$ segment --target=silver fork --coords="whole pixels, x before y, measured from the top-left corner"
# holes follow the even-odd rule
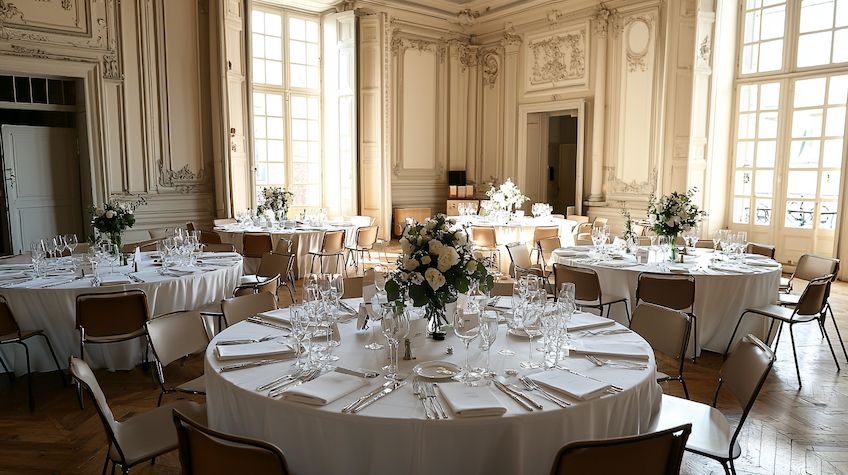
[[[443,419],[447,419],[447,415],[436,396],[434,387],[434,383],[425,383],[425,391],[428,399],[431,399],[431,403],[434,408],[434,414],[436,409],[440,412]]]
[[[281,382],[290,380],[295,379],[299,377],[304,374],[305,370],[301,369],[297,369],[294,373],[284,375],[257,388],[257,391],[262,391],[272,389]]]
[[[538,391],[544,397],[550,401],[562,407],[566,407],[571,405],[571,403],[560,398],[548,392],[539,386],[533,381],[525,376],[519,377],[519,379],[529,391]]]
[[[621,361],[602,360],[591,354],[584,355],[588,360],[597,366],[609,366],[623,369],[642,370],[646,370],[648,365],[635,362]]]
[[[610,384],[596,378],[579,373],[571,370],[565,367],[560,365],[556,365],[555,368],[567,372],[571,374],[589,379],[598,382],[605,384]],[[615,393],[622,392],[624,389],[618,386],[614,385],[610,385],[609,393]]]
[[[310,371],[305,375],[298,379],[287,383],[280,387],[269,392],[269,397],[275,397],[280,395],[287,390],[293,387],[299,386],[305,382],[311,381],[321,375],[321,371],[316,369]]]
[[[413,379],[413,394],[418,397],[418,398],[422,403],[423,408],[424,406],[425,414],[427,419],[432,419],[424,397],[421,393],[420,388],[420,384],[418,378]]]

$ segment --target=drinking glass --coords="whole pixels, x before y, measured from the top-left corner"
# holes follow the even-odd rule
[[[47,255],[46,249],[42,240],[40,239],[32,240],[30,247],[31,249],[31,258],[33,265],[33,267],[36,277],[41,277],[43,273],[43,268],[42,266]]]
[[[303,342],[308,341],[312,335],[310,331],[310,319],[308,314],[302,305],[292,305],[290,308],[290,314],[292,333],[293,338],[296,340],[296,346],[295,348],[297,359],[296,367],[302,367],[307,366],[301,360],[303,346]]]
[[[508,330],[512,330],[514,333],[520,324],[520,317],[516,318],[519,313],[519,309],[522,300],[521,293],[521,285],[519,281],[513,282],[512,308],[510,313],[505,314]],[[516,355],[514,351],[509,349],[509,338],[505,336],[504,347],[497,353],[504,356],[511,356]]]
[[[382,315],[382,311],[377,312],[373,312],[368,314],[368,318],[372,323],[372,327],[371,327],[373,338],[371,343],[365,345],[365,348],[371,350],[378,350],[384,348],[384,345],[377,342],[377,338],[376,333],[377,328],[381,326]]]
[[[384,293],[385,289],[387,275],[387,269],[383,265],[378,265],[374,267],[375,274],[374,277],[374,282],[375,286],[379,293]]]
[[[113,274],[113,268],[115,263],[119,259],[120,255],[120,250],[116,244],[112,243],[104,244],[103,252],[104,256],[110,264],[110,274]]]
[[[319,274],[318,283],[318,288],[321,299],[326,301],[330,296],[331,287],[330,282],[331,278],[331,274]]]
[[[64,240],[68,249],[70,250],[72,255],[78,244],[78,239],[76,234],[64,234]]]
[[[487,378],[491,378],[495,375],[490,368],[490,352],[492,344],[496,341],[498,330],[498,317],[492,313],[487,314],[484,310],[480,315],[480,332],[481,340],[483,344],[483,348],[486,352],[486,363],[482,375]]]
[[[465,365],[464,370],[456,379],[469,385],[472,383],[481,379],[481,375],[473,371],[469,364],[468,356],[470,343],[480,334],[480,314],[478,309],[472,308],[477,306],[470,302],[465,310],[458,309],[454,316],[454,329],[457,336],[463,341],[466,350],[465,355]]]
[[[714,252],[718,252],[718,247],[721,241],[722,232],[723,231],[719,229],[714,231],[712,240],[714,245]]]
[[[87,257],[92,267],[92,278],[91,282],[93,286],[99,285],[100,281],[98,274],[98,266],[102,259],[102,255],[99,246],[94,245],[89,247]]]
[[[382,313],[381,328],[384,335],[387,339],[392,349],[391,356],[392,358],[389,369],[389,373],[385,375],[386,379],[393,380],[397,380],[398,362],[398,343],[408,335],[409,331],[409,320],[407,310],[399,308],[393,303],[382,305]]]
[[[335,306],[339,308],[339,300],[343,297],[344,293],[344,277],[340,274],[332,274],[330,277],[330,296],[333,301]]]
[[[535,296],[531,296],[531,300],[524,304],[522,319],[525,332],[528,337],[529,347],[529,358],[527,362],[520,363],[521,367],[527,369],[535,369],[542,366],[534,362],[532,357],[533,351],[533,338],[539,336],[542,324],[541,319],[542,310],[538,304],[538,300]]]

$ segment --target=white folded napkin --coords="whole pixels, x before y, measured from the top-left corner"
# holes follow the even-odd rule
[[[649,359],[649,350],[643,343],[631,342],[627,342],[616,340],[612,341],[600,340],[584,340],[570,340],[574,352],[580,354],[588,354],[606,356],[624,357],[638,359]]]
[[[290,313],[289,308],[284,308],[261,313],[258,314],[258,316],[263,317],[276,322],[286,325],[291,326]]]
[[[204,258],[208,259],[213,258],[227,258],[231,259],[236,258],[241,258],[241,255],[236,252],[201,252],[199,255],[200,258]]]
[[[587,400],[604,394],[611,386],[610,384],[597,381],[562,371],[547,371],[531,375],[530,379],[547,388],[553,390],[563,393],[573,398],[581,400]]]
[[[578,331],[600,327],[612,325],[616,322],[611,319],[587,313],[575,313],[567,326],[569,332]]]
[[[452,410],[457,416],[464,417],[473,417],[496,416],[502,415],[506,413],[506,409],[494,395],[487,386],[473,387],[469,387],[459,383],[455,384],[450,383],[438,385],[441,391],[443,396],[450,406]]]
[[[185,274],[194,273],[199,273],[204,272],[204,269],[198,267],[186,266],[174,266],[167,268],[171,271],[179,273],[187,273]]]
[[[718,264],[711,265],[713,269],[720,271],[732,273],[747,274],[752,274],[757,272],[757,271],[734,266]]]
[[[775,268],[780,267],[781,264],[777,262],[772,260],[750,259],[746,259],[745,262],[747,265],[756,266],[767,267],[771,267]]]
[[[129,284],[133,282],[125,275],[121,274],[107,274],[100,277],[100,286],[122,285]]]
[[[329,372],[311,381],[302,384],[284,393],[284,397],[289,400],[314,405],[326,405],[368,384],[367,380],[355,376],[334,372]]]
[[[255,275],[245,275],[240,278],[240,283],[243,285],[250,284],[254,284],[266,281],[268,277],[264,277]]]
[[[215,347],[216,355],[219,360],[225,360],[246,358],[267,357],[282,357],[293,356],[295,353],[294,348],[287,344],[283,344],[275,340],[271,340],[265,342],[240,345],[220,345]]]

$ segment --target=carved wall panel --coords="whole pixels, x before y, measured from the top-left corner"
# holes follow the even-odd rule
[[[550,94],[578,89],[588,89],[588,70],[590,54],[588,34],[590,22],[586,21],[579,24],[566,27],[550,32],[528,34],[523,48],[524,57],[524,90],[527,95]]]
[[[19,0],[15,1],[4,0],[0,2],[0,17],[7,26],[33,31],[79,35],[88,35],[91,29],[91,22],[89,4],[89,0]]]

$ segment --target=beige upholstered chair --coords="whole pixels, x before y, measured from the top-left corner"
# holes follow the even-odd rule
[[[828,301],[833,275],[828,275],[811,280],[793,309],[778,305],[770,305],[754,308],[747,308],[740,317],[729,342],[725,354],[729,351],[736,333],[743,318],[749,313],[772,319],[766,341],[770,339],[771,333],[776,322],[781,323],[775,341],[775,352],[778,346],[784,323],[788,324],[793,348],[793,353],[799,385],[801,387],[801,377],[794,337],[793,326],[799,323],[817,322],[821,331],[829,346],[838,372],[840,367],[832,344],[825,328],[827,310],[831,310],[831,317],[845,356],[848,360],[848,353],[846,349]]]
[[[496,232],[493,226],[471,226],[471,240],[473,243],[473,250],[482,253],[488,253],[490,258],[494,258],[494,265],[499,271],[500,267],[500,254],[498,247]]]
[[[279,284],[285,286],[289,292],[292,303],[295,303],[294,296],[294,283],[295,279],[294,272],[294,267],[295,255],[288,253],[272,253],[270,252],[263,255],[258,269],[256,275],[261,277],[270,278],[275,275],[279,276]]]
[[[539,240],[546,239],[552,237],[559,237],[560,228],[557,226],[539,226],[534,229],[533,241],[532,242],[533,249],[531,252],[531,261],[533,252],[536,252],[536,262],[539,264],[544,266],[547,260],[542,257],[542,252],[539,246]]]
[[[577,222],[578,224],[583,223],[588,223],[590,219],[586,216],[578,215],[567,215],[566,219],[571,220]]]
[[[600,217],[595,217],[592,223],[593,227],[602,227],[608,224],[608,220],[609,219]]]
[[[516,280],[522,275],[531,274],[536,275],[547,281],[548,275],[540,266],[531,262],[530,254],[525,243],[518,242],[506,244],[506,247],[514,268],[513,273]]]
[[[243,233],[243,247],[242,254],[244,257],[255,258],[261,258],[265,253],[272,252],[272,241],[270,233]]]
[[[683,377],[684,360],[691,327],[691,318],[685,313],[649,303],[638,303],[633,313],[630,328],[644,338],[651,346],[655,350],[679,361],[680,365],[677,376],[673,377],[657,371],[657,381],[662,382],[674,380],[678,381],[682,384],[686,398],[689,399],[688,390]]]
[[[583,223],[580,223],[574,228],[573,233],[574,237],[575,245],[580,246],[585,246],[593,244],[592,239],[592,224],[587,222]]]
[[[700,239],[695,243],[695,248],[699,248],[714,249],[714,244],[712,240],[704,239]],[[719,245],[718,249],[721,249],[721,246]]]
[[[137,247],[142,252],[156,251],[157,242],[163,238],[159,238],[157,239],[153,239],[136,243],[124,244],[121,247],[121,253],[129,253],[134,252]],[[86,245],[86,253],[87,251],[87,243]]]
[[[621,438],[594,440],[573,442],[561,449],[555,459],[550,475],[590,474],[595,475],[677,475],[680,470],[684,449],[692,428],[692,424],[685,424],[680,426],[662,431]]]
[[[644,272],[639,275],[637,283],[636,298],[637,305],[641,302],[646,302],[680,311],[686,311],[692,321],[693,335],[693,361],[695,361],[699,349],[698,342],[698,331],[697,318],[694,311],[695,296],[696,292],[694,275],[675,275]]]
[[[349,277],[344,279],[344,292],[342,296],[343,299],[352,298],[361,298],[364,285],[372,285],[374,281],[375,270],[372,268],[365,271],[363,276],[359,277]]]
[[[746,250],[748,254],[757,254],[765,256],[774,259],[774,257],[776,250],[775,246],[753,243],[748,243]]]
[[[561,247],[561,241],[559,236],[551,236],[538,240],[536,243],[536,248],[540,251],[541,261],[540,265],[544,266],[546,272],[548,273],[552,272],[552,261],[553,251]]]
[[[235,324],[259,313],[277,309],[277,301],[274,295],[269,292],[258,293],[245,295],[224,300],[221,304],[224,317],[227,326]]]
[[[371,250],[373,250],[379,231],[379,226],[366,226],[357,228],[356,233],[356,243],[352,246],[346,246],[348,253],[348,261],[353,256],[353,261],[356,272],[358,274],[360,261],[364,253],[368,253],[369,261],[371,258]]]
[[[162,398],[167,393],[205,394],[205,379],[203,375],[199,377],[175,386],[166,385],[164,373],[164,367],[185,356],[202,352],[208,347],[209,340],[200,315],[197,311],[178,311],[155,317],[147,321],[145,325],[147,333],[155,358],[161,392],[156,406],[161,406]]]
[[[188,416],[178,409],[174,409],[172,413],[177,435],[180,457],[180,463],[183,475],[227,475],[240,473],[249,474],[278,475],[289,475],[289,471],[284,454],[276,446],[263,441],[235,436],[212,430]]]
[[[178,445],[176,432],[173,427],[172,410],[177,409],[195,420],[206,424],[206,405],[184,400],[168,404],[134,416],[122,422],[116,421],[96,378],[88,365],[72,355],[69,360],[69,371],[79,386],[87,391],[94,401],[109,443],[104,470],[104,474],[111,461],[113,468],[120,464],[123,474],[129,474],[129,468],[176,449]]]
[[[344,260],[343,256],[345,241],[345,230],[336,230],[334,231],[326,231],[323,236],[321,249],[317,252],[308,252],[311,256],[310,270],[314,269],[314,261],[317,256],[319,258],[320,270],[324,274],[324,259],[328,257],[336,257],[336,270],[340,264],[344,266]],[[344,267],[344,274],[347,275],[346,267]]]
[[[837,259],[809,254],[804,254],[799,259],[794,273],[788,278],[781,277],[780,290],[784,290],[787,294],[791,292],[793,283],[795,278],[807,281],[811,281],[817,278],[827,275],[836,276],[839,266],[840,261]],[[797,304],[798,298],[796,295],[779,295],[779,303],[782,305],[793,305]]]
[[[278,300],[277,292],[280,286],[280,275],[278,274],[267,279],[257,275],[260,279],[257,282],[242,284],[236,287],[233,292],[233,297],[234,297],[265,292],[270,293]]]
[[[200,230],[200,238],[201,244],[222,244],[221,238],[219,234],[213,231]]]
[[[30,361],[29,348],[25,341],[34,336],[41,336],[47,345],[55,364],[63,385],[67,385],[63,374],[50,341],[46,334],[41,329],[31,330],[21,330],[5,296],[0,295],[0,346],[8,344],[16,344],[20,345],[24,348],[25,352],[27,368],[27,378],[29,402],[30,411],[34,411],[35,406],[32,388],[32,373],[30,365]],[[13,374],[0,357],[0,364],[3,368],[10,376]]]
[[[607,317],[609,317],[610,308],[612,304],[621,303],[624,305],[626,315],[629,323],[630,319],[630,314],[627,302],[627,298],[619,296],[603,293],[600,284],[597,274],[593,269],[557,264],[554,264],[553,271],[556,289],[561,288],[561,284],[567,282],[572,282],[575,286],[575,299],[578,306],[582,307],[597,308],[601,316],[603,316],[603,308],[607,307]]]
[[[692,423],[692,432],[686,444],[687,451],[715,459],[721,463],[726,472],[736,473],[733,460],[739,457],[742,452],[738,437],[761,388],[775,360],[774,354],[768,346],[751,334],[744,336],[734,351],[725,362],[719,374],[719,382],[715,392],[712,406],[663,394],[660,412],[652,425],[651,430],[661,430],[687,423]],[[743,411],[736,428],[732,430],[729,422],[725,416],[715,408],[719,392],[723,384],[728,388],[742,407]]]

